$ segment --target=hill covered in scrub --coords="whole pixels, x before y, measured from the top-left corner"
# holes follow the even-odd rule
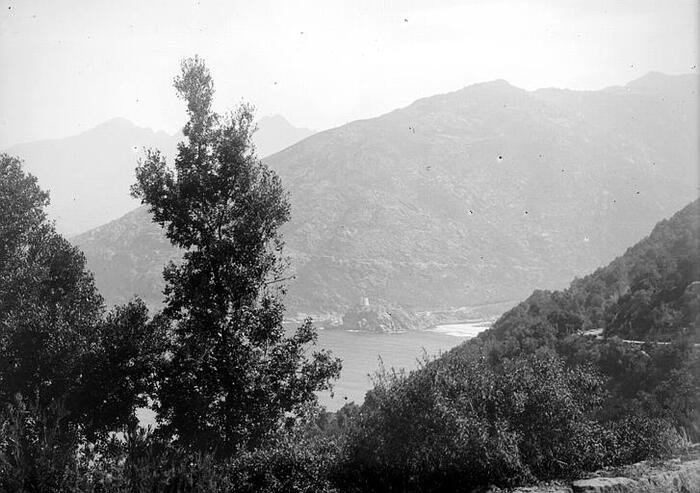
[[[559,291],[539,291],[504,315],[490,329],[410,373],[383,370],[375,378],[376,383],[361,407],[345,406],[339,416],[355,415],[343,453],[347,475],[363,491],[451,491],[493,484],[503,487],[559,479],[575,479],[589,476],[588,472],[672,455],[700,437],[700,349],[692,344],[698,337],[698,296],[695,288],[699,275],[700,201],[694,201],[671,218],[660,222],[649,235],[607,266]],[[591,337],[584,330],[604,323],[603,338]],[[617,336],[648,339],[646,344],[631,344]],[[573,485],[602,484],[609,480],[574,481]],[[636,484],[632,478],[621,483]]]
[[[283,229],[295,277],[290,285],[286,302],[290,318],[307,314],[338,321],[365,296],[388,312],[445,310],[522,298],[534,288],[561,288],[572,278],[605,264],[627,246],[637,241],[657,222],[697,196],[697,146],[692,137],[697,133],[697,95],[692,84],[698,77],[653,75],[651,84],[636,80],[624,87],[588,92],[548,90],[528,92],[501,81],[474,85],[455,92],[426,98],[388,114],[321,132],[263,160],[280,175],[293,205],[291,222]],[[72,239],[85,253],[98,285],[109,303],[122,302],[137,293],[153,307],[161,302],[161,266],[179,254],[167,245],[145,211],[139,209],[118,220]]]
[[[700,201],[696,200],[671,217],[658,223],[649,235],[608,265],[581,279],[574,280],[568,289],[554,292],[536,291],[526,300],[502,316],[483,337],[504,340],[530,328],[539,331],[548,331],[550,337],[561,337],[588,330],[602,328],[605,337],[617,336],[623,339],[659,341],[668,341],[682,335],[700,342]]]

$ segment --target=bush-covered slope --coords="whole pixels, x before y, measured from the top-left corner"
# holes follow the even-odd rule
[[[449,491],[489,484],[507,485],[538,480],[576,476],[583,471],[667,455],[688,439],[700,439],[700,350],[691,343],[697,336],[697,280],[700,202],[696,201],[655,227],[651,234],[609,265],[584,278],[573,282],[568,290],[556,292],[539,291],[499,319],[491,329],[411,373],[381,372],[347,435],[340,468],[343,480],[356,484],[358,491]],[[629,343],[617,337],[592,337],[580,331],[607,322],[605,335],[630,336],[629,327],[640,327],[645,319],[649,330],[633,333],[648,338],[665,337],[670,343]],[[674,314],[661,329],[652,313]],[[629,309],[640,296],[647,305],[636,311]]]
[[[550,337],[562,337],[577,332],[603,328],[605,337],[615,335],[624,339],[666,341],[680,334],[686,334],[697,341],[700,336],[700,201],[696,200],[669,219],[660,221],[650,234],[608,265],[583,278],[573,281],[568,289],[554,292],[536,291],[526,300],[502,316],[483,337],[504,341],[517,335],[522,339],[526,337],[524,331],[530,331],[532,337],[541,338],[546,331]]]

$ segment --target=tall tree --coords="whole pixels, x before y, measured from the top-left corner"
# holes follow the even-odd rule
[[[254,129],[252,108],[244,103],[232,112],[221,116],[212,110],[214,83],[203,61],[197,57],[184,60],[174,85],[178,95],[186,102],[189,120],[184,127],[185,142],[180,142],[173,170],[159,151],[150,151],[136,171],[137,181],[131,193],[148,205],[155,221],[165,228],[170,241],[185,251],[182,264],[171,263],[164,271],[166,304],[163,314],[173,323],[172,358],[161,384],[159,418],[184,444],[202,450],[213,450],[226,456],[241,445],[252,444],[315,398],[315,391],[327,388],[340,371],[340,362],[324,350],[307,354],[307,346],[316,342],[316,331],[309,320],[289,336],[282,325],[285,261],[279,228],[290,218],[290,205],[278,177],[257,158],[251,139]]]
[[[48,203],[48,194],[40,189],[34,177],[23,172],[20,160],[3,154],[0,158],[0,401],[12,402],[18,393],[31,400],[38,398],[45,402],[67,395],[77,386],[81,371],[79,358],[91,345],[94,332],[102,314],[102,300],[94,286],[92,277],[85,269],[85,262],[81,253],[55,232],[53,225],[46,219],[44,208]]]
[[[40,189],[35,178],[22,170],[21,159],[2,154],[0,158],[0,409],[14,405],[18,395],[41,412],[59,405],[64,407],[64,421],[75,425],[89,435],[115,430],[134,422],[136,408],[145,405],[155,386],[154,375],[163,356],[164,327],[160,320],[149,321],[146,306],[137,300],[105,314],[103,302],[86,267],[83,254],[57,233],[43,210],[49,201],[48,194]]]

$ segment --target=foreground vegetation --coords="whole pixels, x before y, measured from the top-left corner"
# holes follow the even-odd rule
[[[558,292],[538,292],[506,314],[489,331],[410,373],[381,370],[363,405],[348,404],[335,414],[318,409],[313,392],[329,387],[341,364],[327,352],[311,351],[316,333],[309,321],[290,336],[282,329],[284,262],[279,226],[289,218],[289,206],[277,177],[258,161],[251,147],[252,113],[246,106],[225,117],[211,111],[213,84],[204,64],[197,58],[185,61],[174,85],[187,104],[190,119],[173,169],[154,150],[138,168],[134,194],[144,200],[173,243],[187,251],[182,263],[168,266],[165,310],[151,317],[139,299],[106,312],[81,253],[57,234],[43,212],[49,197],[10,155],[0,159],[0,491],[156,492],[161,491],[460,491],[491,484],[504,486],[575,475],[583,471],[667,455],[700,436],[700,353],[692,344],[699,340],[700,274],[700,203],[696,202],[655,228],[651,235],[608,266]],[[156,430],[139,428],[136,411],[149,406],[157,413]],[[663,341],[669,344],[630,344],[622,339]],[[603,339],[583,334],[604,326]]]

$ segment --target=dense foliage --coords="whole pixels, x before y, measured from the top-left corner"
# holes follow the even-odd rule
[[[83,256],[55,231],[42,210],[48,203],[48,194],[40,190],[34,178],[25,174],[18,159],[3,154],[0,158],[0,298],[0,400],[4,403],[12,403],[17,392],[33,400],[37,395],[42,402],[48,402],[74,392],[79,383],[82,371],[80,358],[96,340],[96,329],[102,312],[101,299],[92,282],[92,277],[85,270]]]
[[[681,334],[700,342],[700,215],[700,201],[696,200],[672,217],[657,224],[649,236],[638,243],[610,264],[583,278],[575,280],[567,290],[554,292],[538,291],[500,318],[491,331],[482,337],[505,341],[516,339],[527,347],[528,337],[553,339],[586,330],[605,328],[605,335],[635,340],[667,341]]]
[[[700,202],[694,201],[669,219],[660,222],[649,235],[609,265],[582,279],[575,280],[567,290],[556,292],[539,291],[501,317],[492,328],[471,343],[489,346],[491,358],[497,359],[546,349],[562,356],[571,364],[592,363],[606,378],[609,396],[604,409],[608,419],[630,415],[643,415],[668,419],[695,440],[700,439],[700,352],[696,346],[700,339]],[[584,335],[585,331],[598,328],[603,331],[598,338]]]
[[[355,427],[348,435],[341,462],[340,481],[354,491],[452,491],[489,484],[512,485],[537,480],[570,477],[602,466],[668,453],[676,443],[677,438],[668,424],[661,421],[639,421],[649,429],[641,429],[625,420],[613,423],[601,423],[595,416],[604,403],[605,389],[601,375],[588,365],[567,366],[561,358],[551,354],[526,355],[491,363],[481,347],[469,346],[468,354],[450,355],[428,363],[420,370],[410,375],[392,372],[382,372],[374,389],[368,393]]]
[[[44,213],[49,196],[39,188],[34,177],[23,172],[20,160],[6,155],[0,155],[0,330],[0,489],[7,491],[62,491],[69,480],[80,444],[88,440],[104,440],[111,431],[136,424],[136,408],[145,406],[155,387],[154,376],[162,362],[164,334],[161,322],[149,320],[146,307],[137,300],[106,313],[81,253],[56,232]]]
[[[340,370],[340,362],[323,350],[306,355],[308,345],[315,342],[316,332],[309,320],[288,337],[283,326],[282,284],[285,265],[279,227],[289,219],[289,204],[278,177],[257,158],[251,140],[254,129],[252,110],[244,104],[230,114],[220,115],[212,111],[213,81],[201,58],[184,60],[181,73],[174,81],[179,96],[186,101],[189,120],[183,129],[187,141],[180,143],[173,170],[158,151],[152,151],[136,170],[137,180],[132,193],[142,199],[173,244],[185,250],[183,263],[171,263],[164,272],[166,283],[166,306],[162,316],[175,326],[169,351],[173,354],[164,371],[158,395],[159,421],[186,446],[227,456],[241,446],[260,441],[290,414],[297,414],[304,405],[315,400],[315,391],[326,389]]]
[[[149,321],[145,306],[138,299],[104,314],[102,300],[93,283],[91,274],[86,271],[83,255],[56,232],[42,210],[48,202],[48,195],[39,189],[34,178],[23,173],[19,159],[3,155],[0,159],[0,226],[3,241],[0,251],[0,405],[13,405],[18,397],[33,403],[43,410],[55,405],[65,406],[67,420],[80,424],[83,431],[90,433],[105,432],[133,422],[135,408],[145,405],[146,397],[153,389],[153,376],[161,360],[163,349],[163,333],[159,321]]]

